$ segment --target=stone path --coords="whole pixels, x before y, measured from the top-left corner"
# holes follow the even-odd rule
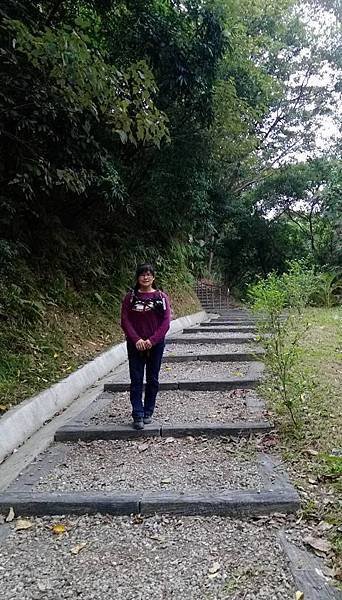
[[[10,510],[28,520],[27,528],[20,530],[20,521],[14,520],[0,526],[0,576],[4,600],[65,599],[79,597],[84,600],[131,599],[221,599],[232,600],[293,599],[298,588],[295,579],[303,584],[311,563],[305,561],[305,569],[300,571],[295,547],[284,533],[284,525],[293,523],[300,499],[289,481],[278,457],[263,451],[262,439],[273,429],[264,404],[254,388],[262,377],[262,353],[256,344],[253,319],[244,310],[232,309],[190,331],[169,339],[161,371],[161,387],[153,423],[140,432],[131,427],[127,365],[113,373],[112,380],[86,410],[56,432],[55,443],[33,461],[0,497],[0,511],[6,516]],[[334,600],[339,597],[315,574],[307,600]],[[60,534],[53,533],[56,525],[63,526]]]

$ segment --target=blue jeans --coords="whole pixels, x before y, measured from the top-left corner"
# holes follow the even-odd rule
[[[134,420],[152,416],[155,406],[156,398],[159,387],[159,374],[165,343],[164,341],[157,344],[148,351],[138,351],[132,342],[127,341],[127,347],[131,385],[130,386],[130,399],[132,406],[132,416]],[[146,364],[146,382],[144,404],[142,403],[143,383],[145,366]]]

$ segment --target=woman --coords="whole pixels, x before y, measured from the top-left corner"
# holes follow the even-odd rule
[[[145,424],[151,423],[159,384],[158,378],[165,344],[165,337],[170,325],[170,306],[168,296],[155,287],[155,272],[153,266],[147,263],[139,266],[136,272],[136,283],[134,289],[126,295],[122,303],[121,326],[126,336],[131,384],[130,389],[130,398],[132,406],[132,415],[135,429],[143,429]],[[144,370],[146,364],[146,382],[144,404],[142,401]]]

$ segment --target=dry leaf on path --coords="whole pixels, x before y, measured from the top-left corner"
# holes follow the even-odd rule
[[[304,600],[304,593],[300,591],[296,591],[295,596],[295,600]]]
[[[15,517],[15,513],[14,512],[13,507],[10,507],[8,514],[5,520],[8,523],[13,521]]]
[[[139,452],[143,452],[147,450],[148,449],[150,444],[149,443],[146,443],[142,444],[138,446],[138,450]]]
[[[79,552],[87,546],[87,542],[83,542],[78,544],[77,545],[70,549],[71,554],[75,555],[79,554]]]
[[[214,574],[218,572],[220,569],[221,568],[220,563],[216,562],[214,562],[210,568],[208,570],[210,574]]]
[[[318,525],[318,529],[323,532],[331,530],[334,526],[332,523],[328,523],[325,521],[320,521]]]
[[[142,515],[138,514],[135,514],[132,519],[132,523],[135,525],[139,525],[143,523],[144,521],[144,517]]]
[[[17,519],[15,527],[16,531],[19,531],[28,529],[32,527],[33,525],[34,524],[30,521],[26,519]]]
[[[305,449],[303,453],[313,456],[317,456],[319,453],[318,451],[310,448],[306,449]]]
[[[215,572],[217,573],[208,574],[208,578],[211,579],[213,579],[219,576],[219,572]]]
[[[52,528],[52,532],[57,535],[63,534],[66,533],[66,529],[65,525],[61,524],[55,524]]]
[[[165,543],[166,539],[165,537],[157,534],[151,536],[151,539],[157,541],[161,543]]]
[[[304,543],[314,549],[316,552],[326,554],[330,552],[332,548],[332,546],[330,542],[324,539],[320,538],[316,538],[312,536],[308,536],[303,539]]]
[[[166,479],[162,479],[160,483],[163,484],[169,484],[171,483],[171,479],[169,478],[164,478]]]
[[[171,437],[167,437],[164,441],[164,443],[171,443],[175,441],[175,438]]]
[[[38,590],[42,592],[46,592],[52,589],[52,585],[51,581],[45,579],[42,580],[38,580],[37,583]]]

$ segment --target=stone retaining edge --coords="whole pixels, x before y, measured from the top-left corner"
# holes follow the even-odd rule
[[[28,516],[39,515],[90,514],[99,513],[119,515],[138,513],[145,515],[160,514],[165,513],[183,515],[215,515],[246,516],[263,515],[275,512],[296,512],[300,507],[299,497],[295,491],[287,490],[283,491],[244,490],[240,491],[184,493],[178,492],[160,492],[122,493],[118,494],[109,492],[61,492],[57,493],[37,492],[7,492],[0,494],[0,512],[5,513],[12,507],[16,515]]]
[[[295,544],[287,539],[285,531],[281,530],[278,534],[278,539],[288,561],[290,570],[296,583],[296,588],[304,593],[304,597],[310,600],[342,600],[342,591],[333,586],[333,581],[325,575],[324,563],[322,559],[308,551],[303,547],[299,547]]]
[[[6,413],[0,420],[0,463],[12,452],[59,412],[67,407],[83,392],[99,379],[124,362],[127,358],[126,343],[121,343],[114,346],[49,388],[26,400]],[[185,327],[190,327],[198,323],[206,317],[206,311],[196,313],[173,320],[168,335],[180,332]]]

